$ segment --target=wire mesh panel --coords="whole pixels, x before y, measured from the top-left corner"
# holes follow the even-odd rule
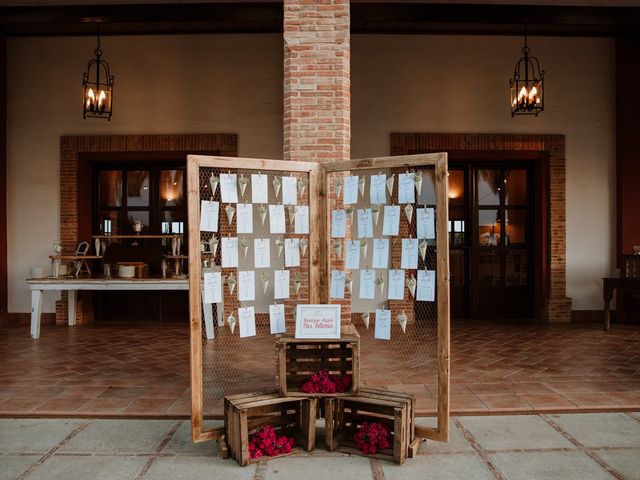
[[[447,431],[443,421],[448,415],[448,271],[446,191],[446,154],[436,154],[343,162],[328,167],[327,180],[329,219],[329,271],[332,283],[329,303],[342,303],[343,322],[352,322],[360,335],[361,351],[361,385],[368,387],[378,387],[416,394],[418,413],[423,414],[438,414],[438,428],[420,435],[446,440]],[[342,231],[342,216],[347,220]],[[341,283],[342,275],[345,280],[345,289]]]
[[[276,389],[276,337],[284,332],[270,321],[270,308],[278,305],[284,309],[284,331],[292,334],[295,328],[294,310],[298,303],[311,303],[311,212],[317,212],[319,207],[310,205],[311,192],[309,164],[296,165],[298,170],[274,170],[282,161],[273,163],[252,159],[223,159],[219,157],[196,157],[189,165],[189,221],[190,241],[190,277],[198,286],[189,290],[202,293],[190,299],[192,324],[198,327],[200,345],[192,355],[198,355],[201,398],[196,398],[202,418],[222,417],[224,395]],[[219,273],[222,285],[221,298],[213,298],[204,293],[205,283],[204,277],[208,272]],[[194,308],[204,297],[205,303],[213,301],[212,318],[207,326],[206,314],[201,317]],[[207,225],[202,220],[203,212],[213,205],[218,218]],[[225,197],[229,186],[221,184],[233,177],[235,198]],[[243,314],[251,309],[255,317],[255,333],[251,322],[244,324]],[[206,215],[216,215],[210,211]]]

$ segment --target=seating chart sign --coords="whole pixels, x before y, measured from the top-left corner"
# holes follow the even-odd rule
[[[295,337],[307,339],[340,339],[341,305],[326,305],[312,304],[310,305],[297,305]]]

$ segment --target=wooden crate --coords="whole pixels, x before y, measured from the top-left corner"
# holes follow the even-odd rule
[[[350,397],[330,398],[325,399],[326,421],[326,442],[328,451],[338,451],[351,454],[363,455],[361,451],[357,448],[354,436],[357,430],[357,425],[363,422],[380,422],[389,429],[391,448],[380,450],[377,454],[368,456],[375,458],[392,461],[398,464],[404,463],[406,459],[415,456],[420,440],[415,437],[415,398],[410,395],[378,390],[366,389],[361,389],[357,396]]]
[[[232,395],[225,397],[225,446],[221,446],[221,450],[228,450],[229,455],[237,461],[242,466],[274,458],[312,450],[315,445],[315,424],[317,405],[317,398],[300,398],[282,397],[276,392]],[[280,434],[284,434],[295,439],[295,445],[290,453],[271,457],[249,458],[249,437],[256,432],[257,428],[267,424],[271,425]]]
[[[359,337],[355,335],[345,335],[340,339],[298,339],[288,336],[280,337],[277,342],[277,364],[279,390],[282,396],[343,396],[357,393],[359,385]],[[351,375],[352,379],[351,389],[345,393],[327,394],[308,394],[300,390],[301,384],[311,376],[326,368],[330,374],[341,375]]]

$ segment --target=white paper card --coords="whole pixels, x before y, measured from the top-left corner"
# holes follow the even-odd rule
[[[268,203],[268,179],[267,175],[259,174],[252,174],[251,177],[252,199],[252,203]]]
[[[307,205],[296,207],[295,216],[295,234],[309,234],[309,206]]]
[[[396,236],[399,234],[400,210],[400,205],[390,205],[384,207],[383,235]]]
[[[389,270],[388,279],[388,300],[404,300],[405,276],[405,271],[392,269],[393,270]]]
[[[203,303],[209,304],[213,303],[213,272],[203,272]]]
[[[274,299],[285,299],[289,298],[290,270],[274,270]]]
[[[261,239],[254,239],[254,268],[270,268],[270,238],[263,238]]]
[[[402,269],[417,269],[418,257],[418,239],[402,239],[401,266]]]
[[[285,267],[295,267],[300,266],[300,259],[299,238],[285,238]]]
[[[244,204],[238,203],[236,212],[237,222],[237,233],[253,233],[253,204]]]
[[[281,233],[285,233],[285,220],[284,205],[269,205],[270,233],[274,234]]]
[[[417,238],[422,239],[435,239],[435,213],[433,208],[418,208],[416,212],[417,214]]]
[[[381,268],[385,269],[388,268],[389,258],[389,239],[373,239],[373,253],[372,268]]]
[[[221,272],[208,272],[212,273],[211,292],[212,303],[222,303],[222,276]]]
[[[416,300],[421,301],[435,301],[435,270],[419,270],[417,273],[417,285]]]
[[[343,193],[343,202],[345,205],[352,204],[356,204],[358,197],[358,184],[359,176],[349,176],[344,178]]]
[[[331,298],[340,299],[344,299],[345,287],[345,272],[341,270],[332,270],[331,277],[331,285],[330,294]]]
[[[203,200],[201,201],[200,218],[200,231],[216,232],[218,231],[219,215],[219,202]]]
[[[382,204],[386,203],[386,174],[380,174],[378,175],[372,175],[370,178],[371,183],[370,186],[370,200],[372,204]]]
[[[272,334],[285,333],[285,309],[283,304],[273,304],[269,306],[270,332]]]
[[[345,245],[346,249],[345,268],[350,269],[360,269],[360,240],[347,240]]]
[[[222,245],[222,268],[238,268],[238,237],[222,237],[221,241]]]
[[[341,305],[337,304],[325,305],[327,304],[310,304],[304,305],[298,304],[296,308],[296,327],[295,338],[340,338],[341,309]]]
[[[285,205],[297,205],[297,177],[289,176],[282,176],[282,203]]]
[[[331,235],[332,238],[345,238],[346,234],[346,215],[345,210],[332,210]]]
[[[407,203],[415,203],[415,186],[412,174],[399,174],[398,179],[398,202],[402,204]]]
[[[223,203],[238,203],[237,186],[237,174],[220,174],[221,199]]]
[[[360,299],[375,299],[375,270],[360,270],[360,276],[359,295]]]
[[[242,302],[243,301],[255,301],[255,271],[251,270],[252,271],[238,271],[238,300]]]
[[[373,222],[371,208],[367,209],[357,209],[358,221],[358,238],[373,238]]]
[[[241,338],[248,337],[256,335],[255,310],[253,306],[249,307],[239,308],[238,311],[239,329]]]
[[[391,328],[391,310],[386,310],[376,309],[375,318],[375,326],[374,337],[378,339],[386,340],[390,340]]]

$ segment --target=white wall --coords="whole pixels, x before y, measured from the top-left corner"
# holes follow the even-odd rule
[[[11,38],[8,43],[9,100],[8,104],[9,312],[29,312],[29,294],[23,282],[31,266],[45,265],[59,231],[59,139],[60,135],[229,132],[239,134],[239,155],[272,158],[282,157],[282,42],[279,35],[108,37],[103,39],[104,58],[109,61],[116,78],[113,121],[82,120],[79,108],[81,75],[95,47],[92,38]],[[600,278],[610,271],[614,256],[615,200],[613,69],[613,41],[606,39],[532,38],[530,45],[546,70],[546,111],[538,118],[510,118],[507,83],[521,50],[520,37],[374,36],[352,36],[352,157],[388,155],[390,132],[468,132],[565,134],[567,139],[568,296],[573,298],[573,309],[600,309]],[[47,298],[44,311],[53,311],[53,301]]]

